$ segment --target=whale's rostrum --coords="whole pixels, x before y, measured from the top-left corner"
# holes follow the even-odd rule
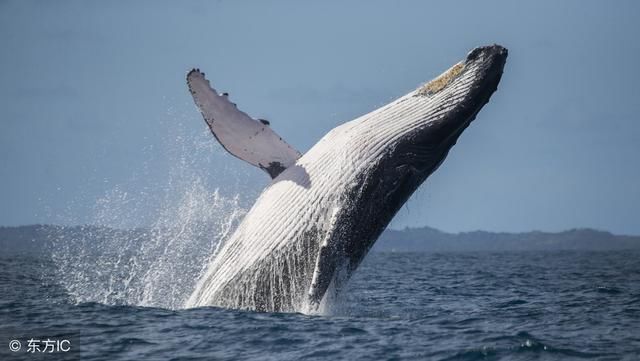
[[[267,121],[252,118],[237,109],[226,94],[217,94],[199,70],[192,70],[186,78],[191,92],[213,134],[227,150],[237,157],[263,169],[273,178],[235,231],[223,245],[199,281],[195,290],[186,303],[186,307],[215,306],[266,311],[306,312],[316,310],[322,302],[337,294],[393,217],[424,180],[438,168],[451,148],[497,88],[507,56],[507,49],[497,45],[473,49],[467,57],[433,80],[381,108],[334,128],[302,156],[275,133]]]

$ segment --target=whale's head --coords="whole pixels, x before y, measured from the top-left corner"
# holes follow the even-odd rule
[[[469,52],[465,59],[455,64],[439,76],[400,99],[390,107],[389,117],[372,118],[371,121],[381,121],[380,128],[386,131],[384,136],[377,138],[386,150],[384,161],[379,165],[385,168],[383,173],[385,192],[388,198],[398,198],[394,203],[402,204],[421,183],[438,168],[461,134],[469,125],[497,88],[507,57],[507,48],[497,45],[476,48]]]
[[[355,134],[367,134],[354,139],[366,139],[358,149],[364,149],[359,159],[374,159],[373,164],[358,176],[357,186],[352,197],[354,209],[358,209],[355,223],[364,222],[371,227],[361,235],[358,242],[371,242],[366,245],[354,245],[350,253],[358,258],[362,255],[358,250],[366,250],[411,195],[441,164],[451,148],[497,88],[507,56],[507,50],[499,44],[472,49],[465,59],[455,64],[439,76],[410,93],[387,105],[354,121],[348,130]]]
[[[462,133],[469,125],[497,88],[507,57],[507,48],[497,45],[476,48],[469,52],[465,59],[455,64],[439,76],[419,88],[413,93],[409,95],[416,104],[412,109],[414,113],[398,120],[396,126],[401,127],[398,133],[394,134],[394,142],[390,144],[390,157],[397,167],[406,167],[410,174],[415,174],[418,180],[422,180],[435,171]]]

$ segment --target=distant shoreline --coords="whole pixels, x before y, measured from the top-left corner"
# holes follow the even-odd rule
[[[565,251],[570,250],[599,251],[640,249],[640,236],[615,235],[609,232],[587,229],[575,229],[559,232],[546,232],[536,231],[517,233],[477,231],[472,232],[448,233],[429,227],[420,227],[401,230],[387,229],[380,237],[373,247],[373,252],[427,252],[506,251]],[[29,226],[0,227],[0,248],[3,254],[40,254],[56,241],[62,243],[75,241],[79,239],[91,241],[86,244],[98,250],[102,240],[115,237],[135,240],[142,243],[155,232],[147,229],[124,230],[92,225],[80,226],[27,225]],[[200,240],[194,240],[195,248]],[[204,232],[203,238],[211,234]]]
[[[615,235],[609,232],[590,229],[573,229],[560,232],[549,232],[535,231],[516,233],[479,231],[455,233],[444,232],[428,227],[408,228],[402,230],[386,230],[375,245],[373,250],[382,251],[416,251],[439,252],[472,251],[550,251],[573,250],[597,251],[614,250],[640,249],[640,236]]]

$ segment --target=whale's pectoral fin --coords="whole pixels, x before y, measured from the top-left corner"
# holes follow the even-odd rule
[[[287,168],[295,163],[301,154],[287,143],[271,129],[268,121],[261,119],[255,119],[238,109],[235,104],[229,101],[227,93],[219,94],[210,85],[204,74],[197,69],[192,69],[187,76],[187,82],[191,93],[206,122],[214,136],[229,153],[265,171],[274,178]]]

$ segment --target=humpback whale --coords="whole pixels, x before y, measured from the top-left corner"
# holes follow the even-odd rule
[[[431,81],[390,103],[331,130],[303,155],[292,147],[273,131],[269,122],[251,117],[238,109],[225,93],[217,93],[200,70],[194,69],[187,74],[188,87],[198,108],[214,136],[229,153],[267,172],[272,179],[234,232],[223,244],[199,280],[185,307],[211,306],[273,312],[313,312],[336,296],[390,221],[411,195],[441,164],[454,144],[497,88],[507,56],[507,50],[498,44],[475,48],[462,60]]]

